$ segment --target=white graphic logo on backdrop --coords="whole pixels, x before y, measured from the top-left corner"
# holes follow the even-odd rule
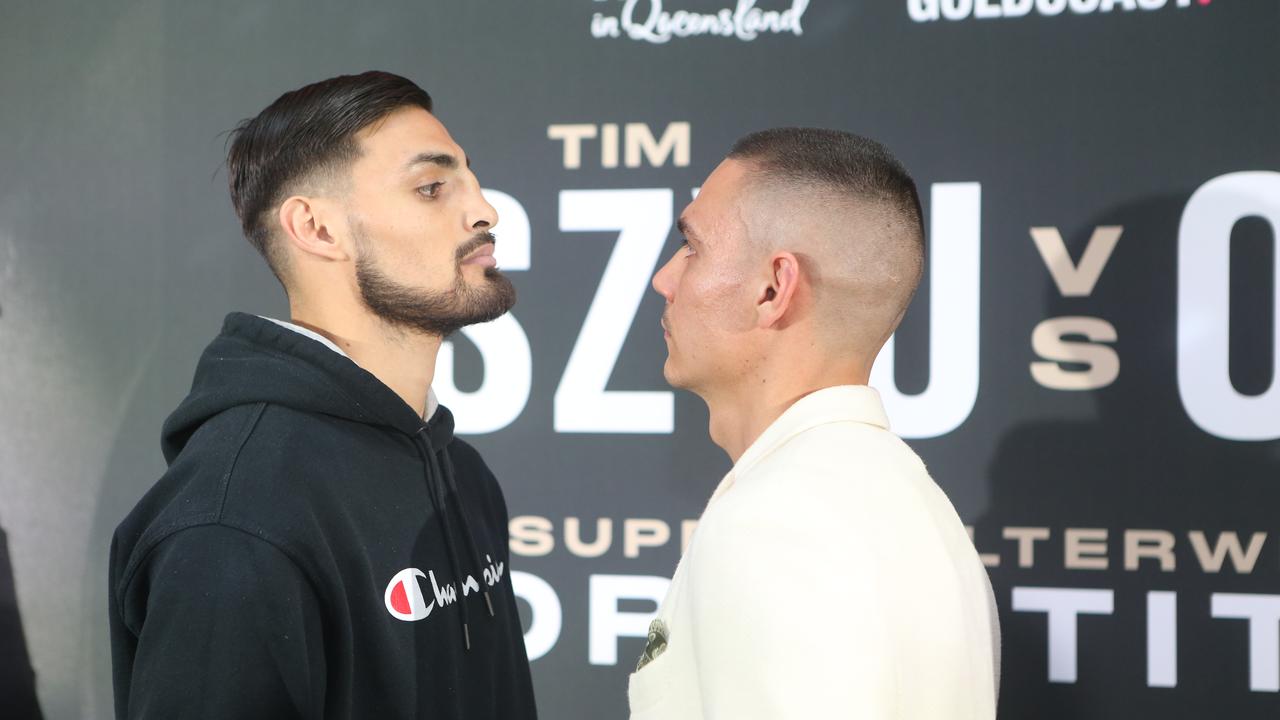
[[[1186,8],[1195,5],[1209,5],[1212,0],[907,0],[907,11],[913,21],[918,23],[948,20],[1019,18],[1034,14],[1050,17],[1066,14],[1083,15],[1119,12],[1152,11],[1169,7]]]
[[[803,34],[802,19],[810,0],[792,0],[785,9],[764,9],[757,7],[757,0],[737,0],[736,5],[711,12],[673,11],[665,9],[662,0],[623,0],[619,13],[615,15],[597,11],[593,16],[590,27],[593,38],[611,38],[624,37],[656,44],[666,43],[673,38],[701,36],[733,37],[745,42],[754,40],[761,34],[792,34],[798,36]],[[598,3],[618,4],[609,0],[594,0]]]

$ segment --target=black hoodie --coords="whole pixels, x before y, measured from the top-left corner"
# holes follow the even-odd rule
[[[506,504],[492,474],[473,447],[453,437],[453,415],[441,405],[426,424],[401,398],[369,373],[319,342],[255,316],[233,313],[200,359],[191,392],[164,424],[162,447],[169,469],[116,530],[110,556],[110,611],[116,711],[118,718],[452,718],[536,718],[529,668],[511,583]]]

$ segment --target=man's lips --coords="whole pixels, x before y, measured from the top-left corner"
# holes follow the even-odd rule
[[[465,258],[461,263],[464,265],[479,265],[485,267],[496,267],[496,260],[494,256],[495,245],[492,243],[486,243]]]

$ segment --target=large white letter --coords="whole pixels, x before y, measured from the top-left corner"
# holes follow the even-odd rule
[[[451,341],[444,342],[438,354],[433,387],[441,403],[454,410],[456,431],[461,434],[478,434],[499,431],[514,422],[525,408],[531,391],[532,361],[528,338],[516,318],[508,313],[491,322],[465,327],[461,331],[480,351],[484,368],[484,380],[475,392],[461,392],[454,383],[454,348]],[[503,192],[485,189],[482,193],[498,212],[500,222],[499,239],[494,248],[499,269],[509,271],[521,271],[530,269],[531,243],[529,219],[521,204],[513,197]]]
[[[1215,618],[1247,619],[1249,624],[1250,690],[1262,692],[1280,692],[1280,595],[1213,593],[1211,597],[1211,615]]]
[[[1021,612],[1044,612],[1048,614],[1048,673],[1050,683],[1075,683],[1077,679],[1077,620],[1079,614],[1112,614],[1114,595],[1112,590],[1090,590],[1055,588],[1014,587],[1012,593],[1012,609]]]
[[[558,200],[561,232],[620,232],[554,398],[554,425],[556,432],[631,433],[672,433],[674,420],[672,391],[606,391],[606,386],[665,243],[672,221],[673,192],[668,189],[634,189],[626,190],[562,190]]]
[[[1276,262],[1273,271],[1273,379],[1269,390],[1258,396],[1244,396],[1232,386],[1229,371],[1230,236],[1233,227],[1243,217],[1260,216],[1269,222],[1274,232],[1280,231],[1280,172],[1239,172],[1220,176],[1204,184],[1191,196],[1182,216],[1178,241],[1178,317],[1177,321],[1178,387],[1184,408],[1193,422],[1208,433],[1230,440],[1265,441],[1280,438],[1280,247],[1272,252]],[[1235,308],[1237,315],[1248,311],[1244,308]]]
[[[910,397],[898,391],[894,379],[894,339],[890,337],[873,366],[871,381],[883,398],[894,431],[905,438],[925,438],[943,435],[959,427],[969,415],[977,398],[979,377],[979,307],[981,212],[981,185],[977,183],[941,183],[932,185],[929,250],[930,282],[929,380],[926,391]]]
[[[973,9],[974,0],[944,0],[941,4],[941,12],[944,18],[951,20],[962,20],[968,18]]]
[[[915,22],[922,22],[935,21],[939,19],[939,0],[908,0],[907,5],[909,17]]]
[[[1033,4],[1033,0],[1002,0],[1002,8],[1003,16],[1007,18],[1026,16],[1030,11]]]
[[[557,595],[552,587],[538,576],[521,571],[512,571],[510,578],[515,596],[524,599],[531,607],[531,623],[528,632],[524,634],[524,639],[528,660],[532,661],[542,657],[554,647],[559,638],[562,627],[562,607]]]
[[[1150,591],[1147,595],[1147,652],[1148,656],[1147,683],[1149,687],[1166,687],[1171,688],[1177,686],[1177,593],[1169,591]]]
[[[668,578],[653,576],[612,575],[590,575],[589,582],[589,662],[593,665],[617,665],[617,639],[624,637],[647,637],[649,626],[667,592],[670,582]],[[647,613],[618,612],[618,601],[623,598],[653,601],[655,611]]]

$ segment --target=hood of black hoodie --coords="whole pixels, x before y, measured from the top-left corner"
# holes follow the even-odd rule
[[[411,436],[421,432],[425,424],[431,445],[438,449],[452,441],[454,424],[450,411],[441,405],[426,424],[403,399],[374,376],[344,356],[313,339],[259,317],[239,312],[227,315],[221,332],[209,345],[200,357],[190,393],[166,420],[162,432],[162,449],[167,462],[172,463],[195,431],[209,419],[232,407],[263,402],[380,426]]]

